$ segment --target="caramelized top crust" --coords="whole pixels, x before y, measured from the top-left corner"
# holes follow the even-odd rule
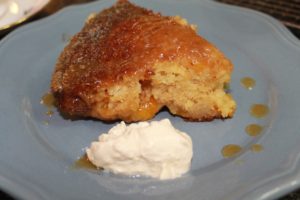
[[[120,0],[112,7],[101,12],[87,22],[82,30],[72,38],[70,42],[59,57],[52,80],[52,91],[59,92],[84,93],[103,85],[109,85],[117,81],[122,80],[123,76],[146,76],[152,73],[151,67],[155,62],[172,61],[181,62],[187,67],[195,67],[199,72],[204,68],[208,67],[212,70],[220,70],[231,71],[232,65],[215,47],[199,36],[196,33],[189,25],[183,25],[172,17],[165,17],[146,9],[136,6],[125,0]],[[215,55],[216,52],[220,57],[215,58],[209,55]]]
[[[230,73],[232,69],[232,64],[223,55],[218,49],[201,37],[197,35],[196,31],[189,25],[173,17],[166,17],[143,8],[136,6],[125,0],[120,0],[109,9],[104,10],[88,21],[80,32],[76,34],[62,52],[58,60],[52,79],[51,88],[58,100],[59,106],[62,110],[68,110],[69,113],[75,113],[81,115],[87,113],[89,108],[82,99],[88,99],[90,94],[92,94],[100,87],[107,87],[121,80],[126,76],[137,76],[141,80],[147,79],[153,72],[152,67],[155,63],[167,61],[183,65],[183,66],[193,68],[195,72],[200,73],[204,70],[208,70],[214,78],[221,71]]]

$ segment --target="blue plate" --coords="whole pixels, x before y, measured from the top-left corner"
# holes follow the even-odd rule
[[[189,22],[198,25],[200,34],[220,48],[233,62],[235,66],[231,86],[231,91],[238,104],[237,112],[232,119],[200,123],[187,122],[178,117],[172,117],[168,112],[161,112],[155,119],[169,118],[177,128],[191,135],[194,146],[194,155],[190,172],[179,179],[165,181],[143,178],[133,178],[73,168],[74,162],[83,155],[83,151],[100,133],[105,132],[114,125],[91,120],[82,120],[72,121],[63,119],[56,111],[51,118],[44,113],[48,110],[40,103],[41,96],[49,90],[50,79],[57,57],[66,44],[64,38],[79,31],[89,13],[99,11],[115,3],[111,0],[103,0],[94,3],[68,8],[53,16],[18,29],[2,40],[0,44],[0,83],[1,87],[0,98],[0,187],[21,199],[84,199],[88,200],[101,199],[159,199],[244,200],[263,200],[276,198],[300,186],[300,132],[300,86],[300,42],[280,23],[268,16],[251,10],[221,4],[210,1],[135,0],[137,4],[159,11],[166,15],[180,15],[187,18]],[[256,103],[267,104],[270,109],[269,115],[261,120],[249,116],[249,107]],[[237,144],[243,147],[243,152],[232,158],[223,158],[221,152],[222,147],[228,144]],[[244,130],[249,123],[256,123],[264,126],[263,133],[257,137],[249,137]],[[246,76],[254,77],[257,85],[250,91],[243,88],[240,83],[240,79]],[[249,151],[250,145],[260,143],[264,148],[263,152],[256,153]]]

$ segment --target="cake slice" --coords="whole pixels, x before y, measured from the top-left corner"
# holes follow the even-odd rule
[[[166,106],[172,114],[181,116],[186,119],[200,121],[232,117],[236,108],[236,104],[230,95],[224,91],[224,85],[230,82],[230,78],[233,67],[231,62],[213,45],[196,33],[195,26],[188,24],[186,20],[179,17],[162,16],[161,14],[136,6],[125,0],[119,0],[115,5],[95,15],[88,20],[81,31],[74,36],[59,57],[52,78],[51,89],[56,98],[59,109],[64,113],[71,116],[93,117],[103,120],[115,120],[120,119],[128,122],[146,120],[151,119],[162,107]]]

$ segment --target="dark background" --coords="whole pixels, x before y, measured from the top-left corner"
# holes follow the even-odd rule
[[[300,0],[216,0],[223,3],[235,5],[249,8],[257,10],[271,15],[279,20],[290,29],[293,34],[300,39]],[[95,0],[51,0],[49,4],[41,11],[26,22],[21,25],[43,18],[50,15],[54,13],[62,8],[72,4],[77,4],[94,1]],[[277,200],[300,200],[300,187],[299,189]],[[11,196],[0,189],[0,200],[16,200]],[[15,28],[4,31],[0,33],[0,40],[11,31]]]

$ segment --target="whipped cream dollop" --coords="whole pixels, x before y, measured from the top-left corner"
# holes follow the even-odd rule
[[[95,165],[117,174],[131,175],[141,175],[148,176],[160,179],[172,179],[180,176],[189,170],[193,154],[192,141],[190,137],[185,133],[174,128],[168,119],[164,119],[160,121],[145,122],[133,123],[127,126],[124,122],[119,123],[108,131],[108,133],[104,133],[99,136],[99,141],[92,142],[90,146],[86,151],[89,160]]]

